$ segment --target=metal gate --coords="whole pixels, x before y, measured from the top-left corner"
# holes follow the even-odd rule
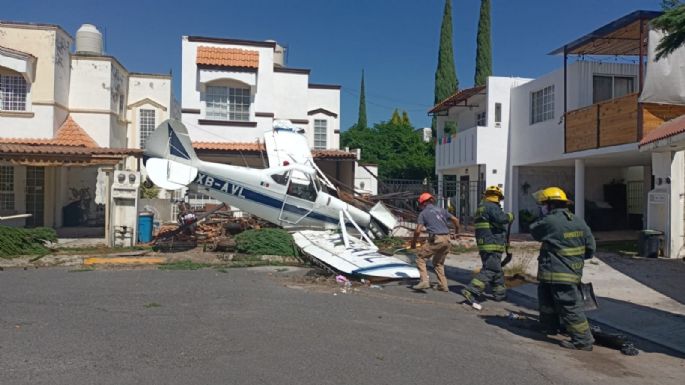
[[[379,195],[393,194],[397,194],[397,198],[393,199],[384,199],[384,202],[396,207],[407,208],[411,208],[418,212],[418,207],[416,199],[422,192],[429,192],[435,196],[438,200],[444,202],[444,207],[448,208],[455,216],[457,216],[462,224],[471,224],[473,221],[473,217],[479,201],[485,188],[485,182],[478,180],[472,181],[467,178],[457,180],[443,180],[442,193],[442,197],[438,196],[439,187],[438,181],[416,180],[392,179],[382,180],[379,184]]]
[[[26,168],[26,212],[32,214],[32,216],[26,219],[26,227],[38,227],[44,225],[45,172],[45,167],[32,167],[30,166]]]

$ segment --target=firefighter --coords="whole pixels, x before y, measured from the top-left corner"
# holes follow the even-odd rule
[[[538,297],[541,329],[546,334],[551,335],[558,334],[562,325],[571,337],[571,341],[562,341],[561,346],[566,348],[591,351],[594,340],[586,317],[582,309],[582,298],[579,287],[581,281],[585,259],[593,258],[595,250],[595,241],[590,229],[584,221],[571,213],[567,206],[571,203],[563,190],[557,187],[551,187],[535,192],[534,197],[541,209],[541,217],[530,225],[530,231],[535,240],[542,242],[538,259]]]
[[[480,271],[471,281],[467,288],[462,290],[462,294],[474,307],[479,308],[477,303],[478,297],[486,290],[486,285],[490,284],[495,301],[503,301],[506,297],[506,290],[501,261],[502,254],[505,250],[506,236],[508,224],[512,222],[514,217],[512,213],[505,213],[499,203],[504,199],[502,189],[497,186],[490,186],[484,191],[482,200],[475,213],[475,237],[482,263],[482,267]]]
[[[445,259],[450,247],[450,238],[448,224],[448,220],[452,223],[455,229],[455,236],[459,231],[459,223],[458,219],[445,210],[441,208],[434,206],[435,200],[433,196],[429,193],[422,193],[418,199],[419,205],[422,210],[419,215],[411,246],[412,250],[416,248],[416,242],[424,227],[429,234],[428,242],[421,246],[417,253],[416,264],[420,274],[420,282],[412,287],[415,290],[421,290],[431,288],[425,260],[433,256],[432,263],[438,279],[438,285],[437,290],[445,292],[449,291],[448,285],[444,271],[444,265]]]

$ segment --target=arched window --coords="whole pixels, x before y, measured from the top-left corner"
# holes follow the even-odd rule
[[[210,119],[234,121],[249,121],[250,114],[251,94],[250,86],[243,86],[233,83],[226,85],[214,83],[206,86],[206,117]]]

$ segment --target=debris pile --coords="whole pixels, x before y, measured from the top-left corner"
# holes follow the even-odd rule
[[[153,240],[153,245],[156,249],[165,251],[184,250],[191,249],[201,245],[205,251],[233,251],[236,247],[235,235],[251,229],[259,229],[272,225],[253,217],[234,217],[233,213],[227,210],[226,204],[213,207],[207,206],[197,210],[183,209],[179,215],[177,223],[166,223],[160,226]]]

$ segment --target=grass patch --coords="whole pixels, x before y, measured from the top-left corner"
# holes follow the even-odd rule
[[[272,255],[298,257],[297,249],[292,237],[288,232],[282,229],[266,228],[245,231],[239,234],[235,237],[236,245],[236,250],[241,253],[251,255]]]
[[[93,267],[84,267],[77,269],[69,270],[69,272],[86,272],[93,271],[96,269]]]
[[[470,247],[466,247],[462,245],[456,244],[458,245],[452,245],[450,249],[450,253],[454,254],[465,253],[473,252],[478,250],[477,246]]]
[[[55,230],[51,228],[40,227],[31,229],[17,228],[5,226],[0,226],[0,257],[5,258],[11,258],[26,255],[45,255],[51,252],[45,245],[48,242],[57,242],[57,236]]]
[[[152,246],[117,247],[95,246],[91,246],[87,247],[70,247],[60,248],[55,251],[54,254],[61,255],[72,255],[83,254],[94,255],[109,254],[122,253],[134,251],[152,250]]]
[[[183,260],[185,261],[180,261],[161,264],[157,267],[161,270],[197,270],[210,267],[212,266],[210,264],[194,262],[190,260]]]
[[[218,272],[224,273],[228,273],[228,271],[225,267],[221,266],[223,267],[215,267],[215,270]]]
[[[382,250],[386,250],[393,251],[404,247],[406,240],[401,238],[393,237],[387,237],[375,240],[374,241],[375,245]]]
[[[608,252],[630,255],[637,255],[638,249],[637,241],[608,241],[606,242],[602,242],[597,244],[597,251]]]
[[[147,308],[152,308],[161,307],[161,305],[157,303],[153,302],[151,303],[145,304],[144,307]]]

